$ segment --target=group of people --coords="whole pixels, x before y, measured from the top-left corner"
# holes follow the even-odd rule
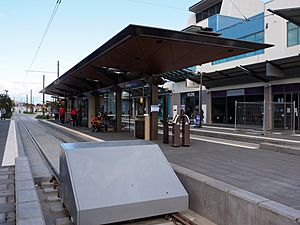
[[[108,113],[106,111],[105,113],[97,115],[97,114],[91,117],[92,132],[98,132],[102,131],[103,132],[107,132],[109,121]]]
[[[76,108],[77,107],[73,107],[71,111],[71,121],[73,126],[81,126],[82,120],[82,111],[80,108],[78,112]],[[59,110],[59,115],[61,123],[64,124],[65,122],[65,114],[66,112],[64,107],[61,107]]]
[[[1,120],[5,120],[6,118],[6,109],[5,108],[1,108],[0,111],[0,116]]]

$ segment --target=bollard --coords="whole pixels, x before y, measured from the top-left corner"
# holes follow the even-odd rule
[[[188,116],[184,114],[183,116],[182,114],[182,146],[186,147],[190,146],[190,121]]]
[[[174,119],[173,118],[172,127],[172,146],[175,147],[179,147],[181,146],[180,139],[180,116],[176,115]]]

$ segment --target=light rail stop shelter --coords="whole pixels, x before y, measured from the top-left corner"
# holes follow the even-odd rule
[[[183,31],[178,31],[159,28],[136,25],[129,25],[97,49],[42,90],[41,93],[67,98],[84,94],[90,94],[89,103],[89,116],[96,112],[96,105],[95,100],[100,91],[105,89],[115,93],[116,115],[115,131],[121,131],[122,125],[121,107],[122,95],[122,90],[133,82],[139,80],[150,87],[151,98],[149,99],[152,106],[158,106],[158,95],[159,85],[164,83],[165,79],[177,81],[176,73],[170,76],[169,72],[177,71],[186,68],[254,51],[271,47],[272,45],[251,42],[220,37],[218,34],[204,30],[199,27],[194,26],[190,29]],[[150,140],[158,140],[158,112],[154,109],[149,116],[150,126],[145,126],[146,132],[150,133]],[[168,124],[164,117],[164,137],[167,136]],[[195,74],[195,81],[197,81],[197,75]],[[169,115],[166,111],[163,115]]]

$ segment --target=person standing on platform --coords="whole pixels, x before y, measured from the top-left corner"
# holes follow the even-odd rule
[[[62,106],[59,110],[59,114],[61,123],[64,124],[65,120],[65,110]]]
[[[74,107],[71,111],[72,122],[73,126],[76,126],[77,121],[77,117],[78,113],[76,107]]]
[[[5,121],[6,115],[6,110],[7,109],[3,108],[1,110],[1,119],[4,119]]]

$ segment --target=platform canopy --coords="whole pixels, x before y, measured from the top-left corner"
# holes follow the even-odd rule
[[[277,9],[275,10],[269,9],[267,10],[291,22],[300,27],[300,7],[296,7],[298,8],[293,8]]]
[[[152,82],[151,78],[161,77],[161,74],[178,70],[233,56],[271,47],[271,45],[232,39],[211,35],[207,33],[198,33],[178,31],[137,25],[129,25],[124,29],[100,47],[77,64],[43,90],[41,92],[52,95],[65,96],[72,96],[110,86],[115,87],[124,83],[136,80],[145,80],[146,83]]]
[[[295,56],[257,63],[246,65],[242,65],[223,70],[221,70],[203,74],[203,83],[208,89],[210,88],[221,87],[231,85],[235,85],[251,83],[266,82],[285,79],[295,78],[299,77],[300,71],[300,54]]]

